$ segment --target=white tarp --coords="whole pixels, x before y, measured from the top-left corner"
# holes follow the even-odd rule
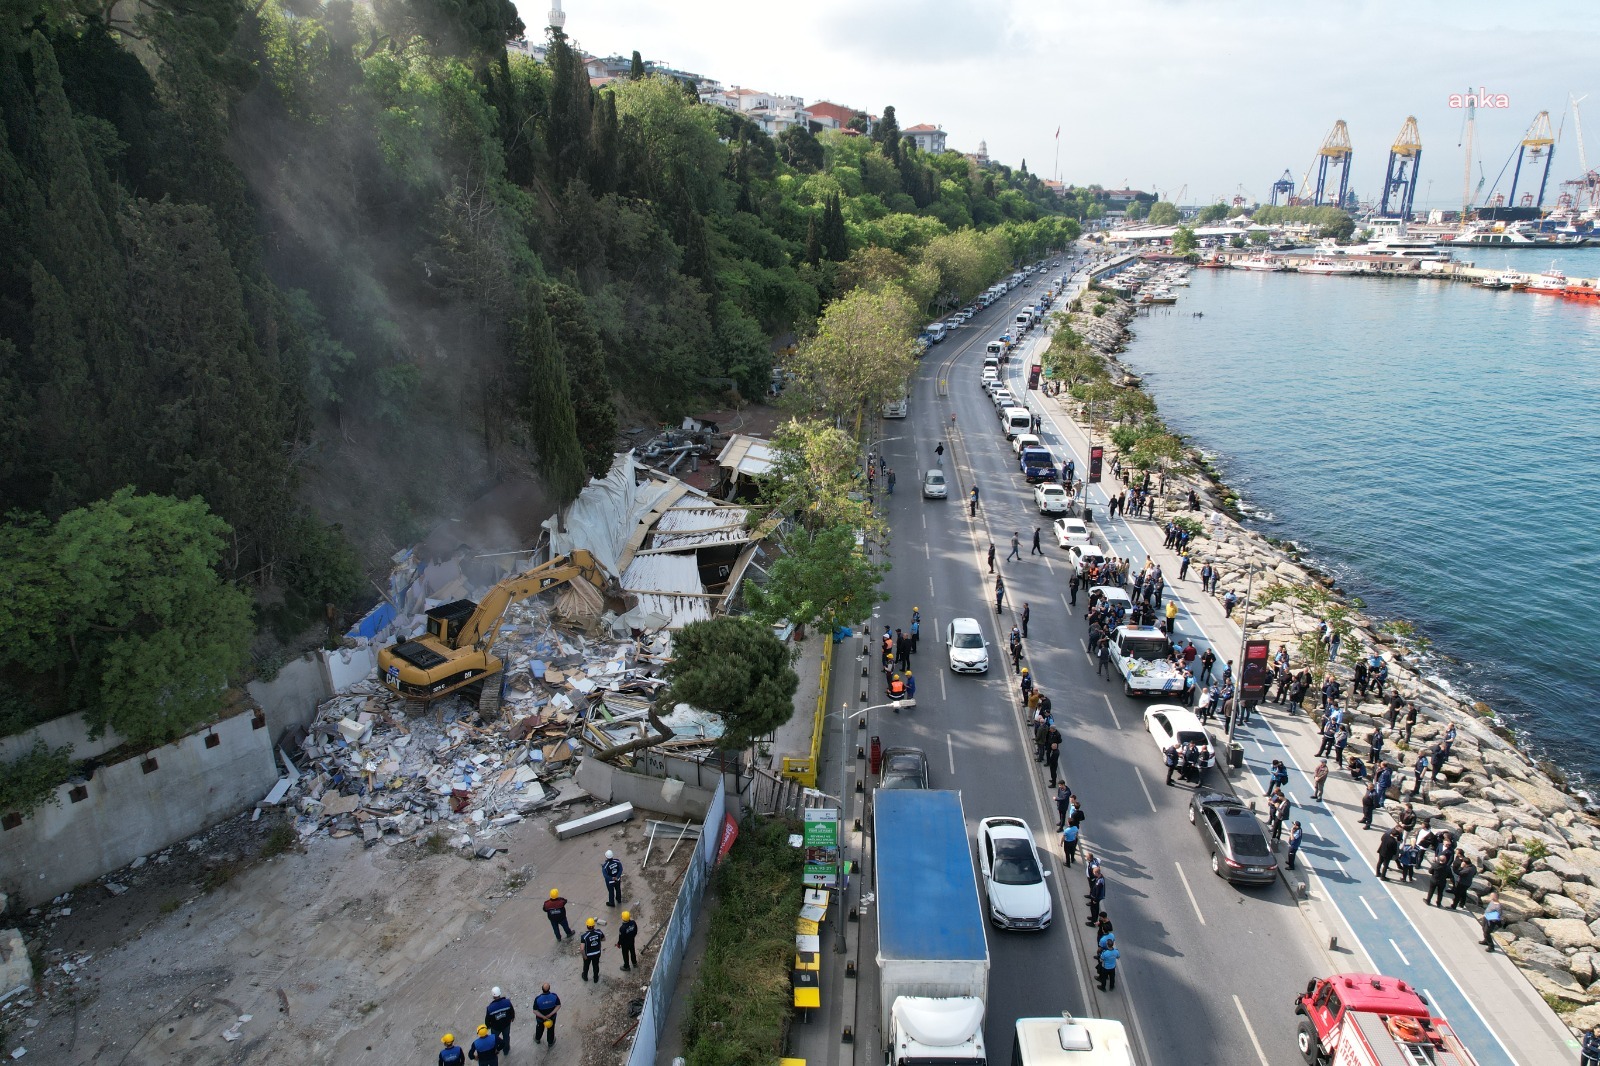
[[[578,548],[590,550],[607,572],[615,576],[621,573],[620,561],[639,524],[666,492],[671,491],[671,484],[651,480],[635,484],[636,464],[632,451],[618,454],[608,475],[603,479],[592,479],[566,513],[566,532],[561,532],[558,517],[553,515],[542,524],[549,536],[552,555],[565,555]]]

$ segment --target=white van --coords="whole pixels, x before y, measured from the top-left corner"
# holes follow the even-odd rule
[[[1015,434],[1031,432],[1033,427],[1033,415],[1025,409],[1018,407],[1006,408],[1002,416],[1002,422],[1008,440]]]
[[[1015,322],[1016,329],[1020,332],[1025,331],[1030,328],[1033,322],[1034,315],[1032,309],[1025,309],[1016,315]]]

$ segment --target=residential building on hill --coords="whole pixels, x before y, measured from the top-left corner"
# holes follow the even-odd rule
[[[902,137],[911,139],[922,152],[937,154],[944,152],[946,148],[946,133],[938,126],[927,124],[918,124],[902,130]]]

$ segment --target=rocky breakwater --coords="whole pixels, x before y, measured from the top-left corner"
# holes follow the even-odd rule
[[[1413,642],[1349,609],[1327,581],[1284,549],[1216,510],[1207,515],[1205,534],[1191,541],[1191,574],[1208,561],[1220,572],[1218,589],[1234,592],[1242,606],[1250,588],[1249,636],[1289,647],[1292,670],[1315,668],[1342,681],[1353,749],[1365,754],[1365,739],[1380,723],[1393,743],[1385,702],[1357,696],[1352,685],[1355,657],[1379,656],[1387,665],[1390,687],[1422,711],[1410,742],[1389,748],[1387,759],[1398,768],[1391,794],[1397,800],[1420,751],[1433,748],[1453,725],[1457,733],[1452,752],[1436,782],[1426,783],[1414,805],[1419,825],[1456,834],[1460,848],[1480,869],[1470,897],[1477,908],[1488,891],[1497,890],[1508,925],[1495,939],[1567,1025],[1582,1031],[1600,1023],[1600,824],[1582,798],[1567,791],[1559,771],[1524,754],[1486,705],[1460,698],[1425,677]],[[1329,614],[1338,619],[1343,632],[1338,662],[1315,661],[1320,627]],[[1166,497],[1173,507],[1157,519],[1195,515],[1177,506],[1191,488],[1202,494],[1213,484],[1168,477]]]

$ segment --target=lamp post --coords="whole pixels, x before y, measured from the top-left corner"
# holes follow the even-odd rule
[[[1241,634],[1238,652],[1233,663],[1235,693],[1234,706],[1230,710],[1227,726],[1227,735],[1230,742],[1230,760],[1234,726],[1243,694],[1244,650],[1248,639],[1249,613],[1253,592],[1253,578],[1259,567],[1252,565],[1247,568],[1247,590],[1241,617]]]

